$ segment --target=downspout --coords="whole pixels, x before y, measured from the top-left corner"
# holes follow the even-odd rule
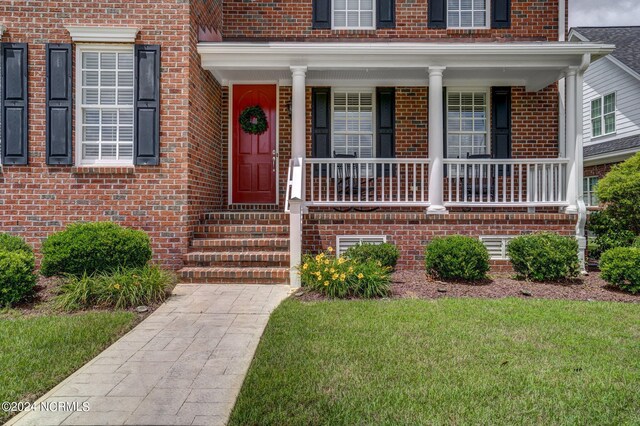
[[[584,170],[583,135],[584,131],[583,114],[583,95],[584,75],[591,62],[591,54],[584,54],[582,60],[582,62],[577,74],[577,79],[576,96],[579,104],[576,110],[576,118],[578,126],[576,134],[576,163],[578,167],[576,169],[576,184],[578,185],[577,198],[577,207],[578,219],[576,227],[576,238],[578,242],[578,252],[581,271],[583,275],[587,275],[586,264],[587,236],[586,238],[587,209],[583,197],[583,193],[582,189]]]
[[[563,78],[558,81],[559,101],[559,129],[558,142],[559,158],[566,158],[566,86],[565,79]],[[566,39],[566,0],[558,0],[558,41],[563,43]]]

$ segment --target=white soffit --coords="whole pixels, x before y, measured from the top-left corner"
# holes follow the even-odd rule
[[[76,42],[101,42],[124,43],[134,43],[139,30],[138,28],[122,27],[94,27],[72,26],[65,27],[69,32],[73,41]]]

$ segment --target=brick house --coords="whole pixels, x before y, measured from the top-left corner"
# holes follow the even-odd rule
[[[44,237],[74,221],[112,220],[150,233],[157,261],[180,271],[185,281],[296,281],[294,267],[302,252],[345,247],[358,241],[393,241],[401,250],[400,268],[420,267],[424,244],[435,236],[460,233],[481,237],[491,252],[496,268],[504,264],[504,245],[510,236],[543,229],[583,238],[584,206],[580,189],[582,165],[582,116],[582,78],[590,62],[612,52],[613,45],[565,41],[567,3],[556,0],[414,0],[279,0],[268,2],[233,0],[121,0],[78,2],[13,0],[0,6],[1,57],[1,112],[0,231],[22,235],[37,248]]]

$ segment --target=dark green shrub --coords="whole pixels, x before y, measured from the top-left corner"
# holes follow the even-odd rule
[[[358,244],[349,248],[345,253],[345,256],[359,262],[363,262],[368,260],[379,261],[381,265],[386,267],[395,268],[399,257],[399,251],[395,245],[390,243],[374,244],[365,243],[363,244]]]
[[[69,274],[79,276],[111,271],[120,267],[127,268],[144,267],[152,256],[152,252],[149,237],[142,231],[124,228],[111,222],[97,222],[93,223],[79,223],[70,225],[63,231],[51,235],[43,242],[41,273],[46,276]]]
[[[11,252],[20,251],[30,254],[33,253],[33,249],[20,237],[4,233],[0,233],[0,250],[3,250]]]
[[[602,278],[611,284],[634,294],[640,292],[640,248],[634,247],[628,248],[616,248],[609,250],[602,255],[599,266],[602,273]]]
[[[471,237],[455,235],[441,238],[436,238],[428,244],[425,250],[425,264],[427,272],[436,277],[443,279],[457,279],[469,281],[477,281],[485,279],[486,275],[490,268],[488,252],[480,240]]]
[[[549,233],[540,233],[531,235],[519,236],[510,241],[507,250],[511,263],[518,277],[524,279],[536,281],[555,281],[577,276],[579,272],[578,245],[577,240],[572,237],[567,237]]]
[[[172,284],[176,282],[175,275],[156,266],[148,265],[141,268],[134,268],[128,269],[120,268],[110,273],[104,273],[93,275],[84,274],[79,277],[71,275],[66,278],[65,282],[60,288],[60,292],[56,299],[56,303],[59,308],[69,311],[86,308],[99,307],[106,307],[122,309],[157,303],[164,301]]]
[[[10,306],[25,300],[32,296],[36,282],[36,277],[34,273],[35,264],[34,255],[21,250],[13,251],[0,250],[0,306]]]
[[[622,224],[624,228],[631,231],[636,235],[640,234],[640,153],[637,153],[626,161],[613,167],[609,173],[602,179],[598,183],[596,190],[599,200],[606,205],[606,210],[610,216]]]
[[[640,248],[640,237],[638,237],[634,240],[633,245],[633,247],[638,248]]]
[[[390,291],[390,274],[391,268],[382,266],[376,261],[368,260],[361,262],[345,256],[336,258],[329,253],[321,253],[315,256],[305,255],[299,270],[303,286],[332,298],[360,297],[365,298],[383,297],[388,295]]]
[[[589,251],[590,256],[597,259],[604,252],[612,248],[621,247],[628,247],[632,245],[636,235],[626,227],[626,225],[611,215],[609,209],[590,213],[586,229],[595,236],[592,247],[594,250]]]

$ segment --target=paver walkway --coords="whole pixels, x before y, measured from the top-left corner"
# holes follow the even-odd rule
[[[48,402],[61,401],[80,404],[86,401],[89,405],[89,411],[60,411],[56,412],[34,411],[17,416],[9,424],[21,425],[122,424],[169,425],[214,425],[226,423],[271,311],[287,296],[290,287],[279,285],[178,285],[170,299],[130,332],[39,400]]]

